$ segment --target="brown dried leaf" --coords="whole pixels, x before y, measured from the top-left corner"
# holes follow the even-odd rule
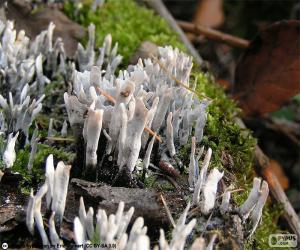
[[[268,172],[272,172],[278,179],[279,182],[284,190],[286,190],[289,186],[289,180],[286,175],[284,171],[282,165],[281,167],[280,163],[272,159],[270,159],[269,165],[265,168],[264,173]]]
[[[235,82],[233,92],[235,97],[247,116],[255,115],[259,115],[276,110],[290,98],[300,92],[300,22],[295,20],[283,21],[275,23],[264,30],[251,42],[250,46],[241,58],[237,66],[235,76]]]
[[[213,28],[218,27],[223,24],[224,20],[223,5],[222,7],[223,1],[221,0],[201,0],[198,5],[195,16],[193,21],[195,24],[202,25],[204,26]]]

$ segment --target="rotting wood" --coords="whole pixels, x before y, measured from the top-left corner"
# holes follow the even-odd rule
[[[145,223],[149,228],[149,232],[155,232],[151,236],[157,237],[159,233],[159,228],[168,228],[170,224],[164,208],[163,203],[161,200],[160,193],[153,189],[126,188],[122,187],[114,187],[101,183],[95,183],[73,178],[70,183],[67,199],[68,206],[66,207],[65,216],[67,220],[72,221],[76,215],[78,217],[79,198],[82,196],[87,207],[93,207],[95,212],[99,209],[105,209],[108,214],[115,213],[121,200],[125,202],[125,210],[134,206],[135,210],[132,221],[141,216],[145,219]],[[173,206],[169,208],[174,212],[174,210],[181,210],[181,206],[185,204],[180,195],[175,195],[175,193],[169,197],[165,194],[165,198],[168,204],[173,204]],[[174,204],[176,204],[175,209]]]

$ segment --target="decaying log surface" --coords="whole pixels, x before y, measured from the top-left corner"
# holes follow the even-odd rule
[[[149,229],[150,237],[158,238],[160,228],[167,229],[170,225],[170,224],[160,197],[160,193],[154,189],[125,188],[121,187],[112,187],[105,184],[89,182],[84,180],[73,178],[69,185],[69,189],[67,198],[65,215],[66,221],[73,221],[76,215],[78,217],[79,199],[82,195],[86,208],[93,207],[95,212],[99,209],[105,209],[107,214],[116,213],[120,201],[125,201],[125,212],[131,207],[134,207],[135,209],[131,222],[134,222],[135,218],[142,216],[145,220],[145,224]],[[176,210],[181,212],[186,204],[179,194],[173,194],[171,195],[165,195],[165,197],[169,203],[174,204],[171,207],[172,212]]]
[[[21,192],[18,188],[19,182],[22,178],[19,174],[12,174],[6,171],[0,183],[0,235],[5,232],[12,230],[18,225],[18,220],[21,213],[22,215],[24,210],[23,208],[26,202],[26,197]]]

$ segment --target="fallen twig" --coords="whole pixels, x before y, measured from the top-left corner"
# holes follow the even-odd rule
[[[165,6],[161,0],[145,0],[146,4],[153,9],[161,16],[166,20],[171,27],[179,36],[181,40],[195,60],[200,67],[203,63],[203,59],[202,59],[197,51],[189,40],[181,29],[176,22],[176,21]]]
[[[250,44],[250,41],[237,37],[230,35],[214,29],[188,22],[184,21],[177,21],[177,22],[181,28],[185,31],[194,33],[198,35],[202,34],[203,35],[208,38],[226,43],[232,46],[242,48],[248,48]]]
[[[295,134],[299,133],[300,129],[300,127],[298,124],[291,122],[279,119],[271,119],[269,123],[266,124],[266,126],[272,129],[280,132],[287,136],[291,141],[298,145],[300,145],[300,141]]]
[[[206,96],[201,93],[200,93],[188,86],[188,84],[186,84],[177,79],[174,75],[172,75],[164,65],[153,55],[149,55],[153,60],[154,62],[158,64],[163,71],[168,75],[170,79],[174,80],[178,85],[186,89],[200,97],[200,96],[208,100],[212,100],[212,99]]]
[[[54,141],[68,141],[72,142],[76,140],[74,138],[70,138],[58,137],[46,137],[47,140]]]
[[[172,216],[169,208],[162,194],[160,196],[165,209],[169,220],[173,227],[174,229],[176,226],[175,222]]]
[[[171,177],[162,173],[154,173],[154,175],[163,177],[171,183],[176,189],[179,193],[182,191],[180,187],[176,181]]]

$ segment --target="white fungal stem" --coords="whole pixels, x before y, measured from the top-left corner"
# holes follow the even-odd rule
[[[195,158],[195,181],[196,183],[199,177],[199,171],[200,173],[199,166],[199,161],[204,151],[204,146],[202,146],[199,151],[196,157]]]
[[[64,120],[63,125],[61,131],[61,136],[63,137],[67,137],[68,131],[67,132],[68,126],[67,122],[68,121]]]
[[[206,115],[205,109],[207,105],[206,103],[201,103],[200,106],[199,113],[197,114],[197,118],[195,128],[195,135],[197,142],[201,142],[203,137],[203,133],[207,118],[207,113]]]
[[[167,118],[167,147],[171,157],[174,157],[176,153],[174,142],[173,132],[172,117],[172,112],[170,112]]]
[[[86,142],[86,166],[90,166],[94,168],[96,166],[97,162],[97,154],[98,144],[101,132],[102,126],[103,110],[95,110],[94,107],[94,102],[90,107],[88,111],[88,116],[85,122],[83,131],[83,135]]]
[[[200,193],[203,185],[206,180],[206,177],[207,171],[210,161],[212,154],[212,150],[213,149],[209,148],[205,156],[202,166],[195,188],[193,195],[193,205],[197,205],[199,203],[200,199]]]
[[[41,213],[41,204],[43,196],[45,195],[48,189],[48,184],[46,183],[42,185],[42,186],[37,193],[34,200],[34,220],[37,228],[42,239],[43,245],[49,245],[49,241],[46,233],[44,228],[43,219]]]
[[[108,144],[107,149],[107,154],[109,154],[113,151],[115,146],[116,146],[118,139],[121,127],[122,127],[122,121],[123,113],[125,106],[122,102],[121,104],[117,105],[116,104],[113,108],[109,126],[109,135],[111,139]]]
[[[31,189],[30,195],[26,211],[26,224],[29,231],[33,236],[34,233],[34,203],[35,198],[33,194],[33,190]]]
[[[164,93],[161,93],[161,98],[160,96],[159,102],[157,107],[157,111],[155,115],[152,123],[152,127],[154,131],[158,133],[162,125],[169,107],[169,106],[172,96],[173,89],[171,88],[169,88],[165,90]]]
[[[120,225],[117,232],[117,239],[120,239],[121,238],[123,234],[125,234],[130,221],[133,215],[134,211],[134,207],[131,207],[122,217],[122,219],[120,219]]]
[[[13,134],[14,133],[9,134],[6,148],[3,155],[3,160],[6,166],[6,168],[11,168],[13,165],[16,159],[15,145],[16,143],[17,138],[18,138],[19,133],[18,131],[14,137]]]
[[[189,188],[190,190],[194,190],[195,179],[196,167],[195,159],[196,143],[196,138],[194,137],[192,137],[191,151],[190,155],[189,172],[188,183],[189,181]]]
[[[116,80],[117,86],[117,93],[115,98],[116,102],[116,105],[119,105],[120,103],[124,103],[124,105],[127,105],[131,99],[133,95],[133,93],[135,89],[135,83],[129,80],[127,80],[121,87],[121,82],[120,84],[118,79]]]
[[[269,194],[269,189],[268,184],[267,182],[263,180],[261,189],[261,193],[256,205],[251,214],[251,218],[250,216],[253,226],[253,227],[249,236],[250,237],[252,236],[256,229],[262,217],[262,214],[263,208],[265,204]]]
[[[148,117],[146,125],[150,128],[152,127],[153,120],[156,113],[159,101],[159,97],[155,97],[155,99],[154,99],[151,107],[149,111]],[[145,132],[142,135],[142,147],[145,148],[147,142],[149,137],[149,133]]]
[[[86,215],[85,224],[84,228],[86,229],[87,235],[89,239],[92,239],[94,235],[95,230],[94,228],[93,221],[94,211],[92,207],[90,207],[87,214]]]
[[[139,155],[139,153],[141,146],[141,136],[143,132],[147,120],[148,110],[145,106],[143,101],[141,98],[137,98],[136,103],[135,112],[133,118],[128,123],[127,129],[126,132],[126,142],[123,150],[122,159],[120,162],[120,167],[127,166],[128,169],[132,172],[134,169],[137,160]]]
[[[50,209],[51,201],[53,196],[54,188],[54,181],[55,175],[54,164],[53,155],[51,154],[47,157],[46,164],[46,172],[45,174],[48,186],[48,190],[46,196],[46,200],[47,208]]]
[[[86,219],[86,211],[84,203],[83,197],[80,197],[79,203],[80,201],[79,210],[79,218],[82,224],[84,224]]]
[[[83,124],[83,119],[86,109],[85,105],[79,102],[78,98],[75,96],[69,96],[68,93],[64,93],[64,100],[66,107],[70,124],[71,124],[71,127],[73,127],[78,124],[80,125]]]
[[[222,200],[221,207],[220,205],[220,210],[221,214],[224,214],[222,215],[226,214],[229,210],[230,200],[231,196],[231,192],[227,190],[223,195]]]
[[[173,249],[181,249],[183,250],[184,248],[187,236],[191,233],[196,224],[196,219],[192,219],[188,224],[184,225],[180,231],[178,232],[181,232],[175,235],[171,234],[173,235],[173,239],[172,239],[170,244]]]
[[[217,238],[217,234],[213,234],[210,240],[208,246],[207,244],[206,250],[213,250],[214,248],[213,247],[215,242]]]
[[[222,178],[224,173],[223,172],[219,172],[217,168],[214,168],[210,173],[208,176],[206,181],[203,187],[202,199],[200,203],[201,203],[200,206],[201,212],[204,214],[208,214],[214,207],[216,198],[218,183],[221,179]]]
[[[168,249],[172,250],[174,249],[183,250],[184,248],[186,239],[193,229],[196,223],[196,219],[191,220],[188,224],[185,224],[188,211],[190,207],[190,203],[189,202],[186,208],[178,220],[175,227],[172,232],[172,239],[170,243],[170,245],[165,238],[165,235],[163,230],[161,228],[160,232],[160,236],[159,241],[160,249],[164,250],[168,250]]]
[[[53,128],[53,118],[50,118],[48,130],[48,137],[52,137],[55,136],[55,132]]]
[[[123,104],[124,103],[120,104],[120,113],[121,125],[120,132],[118,140],[118,158],[117,163],[120,167],[121,166],[123,158],[123,156],[126,140],[126,134],[128,123],[128,115],[126,111],[125,105]]]
[[[27,168],[29,171],[30,172],[33,166],[34,159],[36,154],[37,150],[38,139],[36,139],[32,138],[35,140],[31,140],[31,149],[28,163]]]
[[[143,164],[144,168],[147,169],[148,169],[150,162],[151,153],[152,151],[155,139],[155,135],[154,135],[149,143],[144,157]]]
[[[239,208],[239,212],[242,217],[244,221],[248,218],[250,214],[258,200],[260,196],[261,191],[260,193],[261,179],[256,177],[255,177],[253,181],[253,186],[249,195],[247,199]]]
[[[61,160],[57,165],[57,167],[55,171],[54,186],[52,203],[51,207],[54,212],[57,219],[58,224],[60,225],[62,221],[65,208],[66,196],[67,196],[68,186],[69,179],[71,166],[69,165],[65,165]]]
[[[85,244],[85,236],[84,236],[85,234],[84,229],[81,222],[80,221],[80,220],[77,216],[74,220],[74,225],[73,229],[74,235],[74,240],[77,245],[81,245]]]
[[[190,250],[206,250],[206,248],[205,239],[203,237],[200,237],[196,238],[192,245]]]
[[[56,245],[60,244],[60,239],[56,231],[55,226],[54,218],[55,216],[55,212],[53,212],[50,217],[49,220],[49,232],[51,243],[51,244],[56,246]]]

